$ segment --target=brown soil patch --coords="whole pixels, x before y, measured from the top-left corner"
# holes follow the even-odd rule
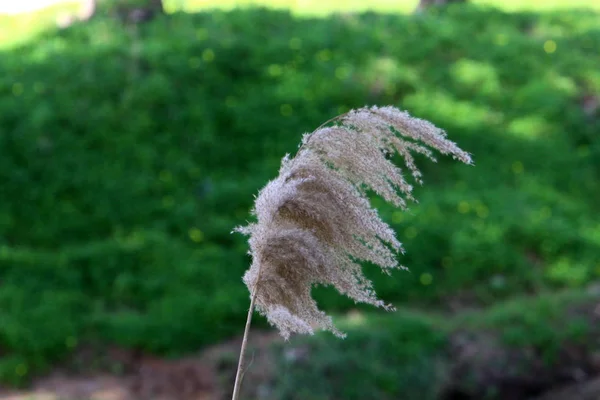
[[[80,348],[66,366],[59,368],[49,376],[36,378],[29,389],[20,391],[0,388],[0,399],[5,400],[218,400],[230,398],[241,342],[240,337],[208,349],[199,355],[175,360],[164,359],[115,348],[107,350],[101,354],[88,348]],[[247,358],[249,364],[243,379],[254,384],[244,386],[243,397],[255,396],[262,387],[260,382],[267,382],[273,376],[271,354],[267,349],[271,344],[282,340],[276,333],[255,332],[250,335]],[[108,369],[119,371],[110,373],[102,372]]]

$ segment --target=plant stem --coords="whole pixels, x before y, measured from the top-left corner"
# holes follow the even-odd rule
[[[232,400],[238,400],[241,387],[241,383],[243,378],[243,366],[247,344],[248,336],[257,293],[261,270],[259,268],[257,275],[256,283],[252,292],[250,306],[248,313],[246,325],[242,342],[236,376],[232,398]],[[346,116],[349,112],[333,117],[319,126],[313,133],[326,125]],[[300,146],[298,152],[300,152],[306,143],[306,142]],[[307,141],[310,140],[310,136]]]
[[[239,360],[236,375],[232,400],[238,400],[243,376],[242,372],[246,349],[250,326],[254,309],[254,306],[257,293],[258,283],[258,279],[252,294],[244,334],[241,347]]]

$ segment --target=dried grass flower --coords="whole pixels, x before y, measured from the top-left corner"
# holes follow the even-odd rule
[[[389,309],[394,308],[378,299],[370,281],[363,274],[360,262],[367,261],[380,267],[386,272],[399,267],[396,254],[403,249],[391,227],[382,220],[369,201],[368,192],[372,191],[397,207],[405,208],[408,200],[412,200],[412,185],[407,182],[400,168],[391,161],[395,153],[403,157],[405,166],[416,182],[421,183],[421,174],[415,163],[414,153],[421,154],[434,161],[432,149],[468,164],[472,163],[471,157],[446,137],[445,132],[426,121],[412,117],[407,113],[392,107],[374,107],[350,111],[332,120],[333,126],[324,126],[304,136],[299,150],[294,158],[284,156],[278,177],[267,184],[258,194],[252,211],[258,222],[234,230],[248,235],[252,264],[243,279],[255,301],[255,307],[287,339],[293,333],[312,334],[315,328],[326,329],[341,337],[345,336],[333,325],[331,317],[319,310],[310,290],[316,285],[330,285],[355,301]]]
[[[414,154],[421,154],[434,161],[432,149],[468,164],[472,163],[471,157],[446,137],[446,133],[427,121],[416,118],[393,107],[372,107],[350,111],[328,121],[312,133],[304,135],[300,148],[295,157],[284,156],[277,178],[269,182],[258,194],[252,211],[258,222],[233,230],[249,236],[252,265],[242,278],[250,291],[250,306],[243,338],[232,398],[239,400],[245,351],[254,307],[287,339],[293,333],[313,334],[315,328],[327,329],[340,337],[345,337],[334,325],[330,316],[319,310],[310,292],[314,285],[331,285],[355,301],[391,310],[392,306],[378,299],[370,281],[364,276],[360,262],[367,261],[379,266],[386,272],[399,267],[396,253],[404,251],[392,228],[384,222],[370,203],[367,192],[372,191],[397,207],[406,208],[408,200],[412,200],[412,186],[403,177],[401,169],[392,162],[393,156],[399,154],[416,182],[421,183],[421,174],[415,163]]]

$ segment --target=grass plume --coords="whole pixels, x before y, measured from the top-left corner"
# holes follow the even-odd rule
[[[248,330],[254,306],[287,340],[292,333],[312,334],[315,328],[328,330],[340,337],[345,336],[334,325],[330,316],[320,310],[311,295],[313,285],[332,285],[341,293],[359,302],[391,310],[392,306],[378,299],[370,281],[363,274],[360,261],[369,261],[387,272],[398,267],[397,253],[402,251],[402,247],[390,226],[383,221],[369,202],[368,191],[372,191],[397,207],[406,208],[408,200],[413,200],[412,187],[391,159],[396,153],[403,157],[406,168],[416,182],[421,183],[421,174],[412,155],[417,152],[434,161],[432,149],[468,164],[472,163],[470,156],[447,138],[445,132],[426,121],[412,117],[407,113],[392,107],[373,107],[349,111],[329,121],[310,134],[304,135],[300,148],[294,159],[287,155],[283,158],[278,177],[267,184],[259,193],[252,211],[258,222],[234,229],[249,236],[252,265],[242,278],[251,292],[251,302],[233,399],[239,394],[239,378]]]

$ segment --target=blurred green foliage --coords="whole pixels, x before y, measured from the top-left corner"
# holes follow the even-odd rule
[[[278,353],[278,371],[270,399],[297,400],[303,399],[320,400],[339,398],[354,400],[389,400],[398,398],[432,400],[439,399],[443,379],[444,347],[447,343],[448,333],[438,326],[438,320],[421,315],[398,312],[393,319],[370,319],[366,317],[364,322],[349,327],[349,335],[344,341],[329,335],[320,335],[293,340],[293,344],[286,343]]]
[[[583,96],[600,93],[600,31],[597,26],[598,14],[576,11],[542,15],[466,7],[441,10],[418,16],[347,14],[324,19],[294,18],[287,12],[255,9],[187,15],[178,13],[142,26],[123,26],[107,18],[44,34],[38,41],[0,54],[0,294],[0,380],[19,383],[84,342],[96,341],[173,354],[193,350],[240,332],[248,306],[248,294],[240,279],[250,262],[244,238],[229,233],[234,226],[245,223],[256,191],[276,175],[281,156],[296,149],[302,135],[338,113],[368,104],[395,105],[441,126],[465,149],[474,154],[476,167],[460,166],[444,158],[436,165],[423,160],[425,187],[415,191],[420,203],[405,214],[373,200],[397,231],[408,252],[401,260],[411,272],[397,272],[392,280],[370,267],[368,272],[384,300],[439,306],[456,297],[487,304],[511,295],[561,287],[580,287],[599,276],[600,212],[598,177],[600,166],[599,114],[586,114],[580,103]],[[341,312],[354,305],[328,289],[315,289],[322,308]]]
[[[469,387],[475,379],[479,385],[477,366],[493,368],[499,372],[523,370],[522,376],[530,375],[533,364],[531,353],[539,355],[538,361],[546,367],[560,366],[559,351],[568,346],[583,345],[590,353],[597,350],[597,327],[592,328],[574,310],[598,302],[598,296],[566,291],[561,293],[548,293],[535,298],[520,298],[497,304],[485,310],[469,311],[455,316],[400,310],[393,315],[376,316],[358,313],[340,319],[338,323],[349,335],[344,341],[329,334],[298,338],[274,348],[278,374],[274,378],[270,398],[285,400],[307,399],[316,400],[337,398],[369,400],[416,399],[431,400],[449,398],[449,386]],[[469,363],[468,375],[454,376],[453,368]],[[494,387],[486,387],[488,396],[471,398],[506,399],[494,394]],[[514,350],[522,352],[508,357],[504,354]],[[462,353],[458,348],[459,343],[469,349]],[[487,384],[497,383],[489,376]]]

